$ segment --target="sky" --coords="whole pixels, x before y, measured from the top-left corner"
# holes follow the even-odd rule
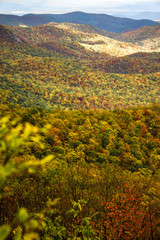
[[[128,12],[133,12],[131,13],[138,12],[150,11],[155,12],[160,11],[160,0],[105,0],[0,0],[0,13],[9,14],[13,14],[22,15],[28,13],[65,13],[73,11],[80,11],[96,13],[110,13],[115,15],[121,12],[127,13]]]

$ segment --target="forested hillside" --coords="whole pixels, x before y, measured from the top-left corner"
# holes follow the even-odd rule
[[[145,26],[141,28],[136,29],[138,30],[129,31],[121,34],[116,38],[123,41],[125,41],[135,43],[141,42],[142,41],[148,39],[152,40],[153,39],[159,38],[160,34],[160,26],[156,26],[148,27],[150,26]]]
[[[160,26],[144,27],[137,30],[128,32],[123,34],[117,34],[101,30],[87,25],[65,24],[56,24],[50,23],[50,24],[25,28],[19,27],[10,27],[9,29],[16,35],[21,39],[35,45],[39,45],[53,51],[57,51],[64,54],[64,49],[68,51],[65,55],[70,57],[72,52],[78,51],[76,57],[79,57],[79,55],[84,55],[85,51],[86,50],[93,54],[106,54],[117,57],[131,54],[139,52],[160,52],[160,40],[159,36],[160,30]],[[83,54],[80,54],[82,50]]]
[[[0,229],[0,235],[3,228],[6,232],[7,239],[18,239],[22,236],[26,239],[70,239],[79,238],[84,240],[87,236],[98,239],[149,239],[152,235],[153,239],[159,239],[160,235],[159,227],[160,219],[159,198],[160,186],[159,182],[160,164],[160,105],[155,105],[125,110],[106,111],[90,110],[67,111],[57,110],[46,111],[41,108],[20,108],[16,105],[11,104],[7,106],[1,104],[1,150],[1,170],[0,175],[1,179],[0,220],[1,224],[5,224]],[[18,213],[17,218],[13,217]]]
[[[160,86],[160,65],[159,26],[147,27],[121,34],[110,33],[90,26],[64,23],[51,23],[43,26],[25,27],[10,27],[0,25],[0,163],[0,240],[82,240],[114,240],[156,240],[160,239]]]
[[[0,67],[1,81],[0,86],[3,90],[6,103],[9,102],[17,103],[21,106],[40,106],[49,109],[57,107],[61,109],[111,109],[144,105],[155,102],[159,102],[159,82],[160,56],[159,52],[147,53],[139,53],[120,57],[114,57],[107,53],[95,52],[90,49],[86,50],[79,42],[90,37],[95,38],[98,36],[91,33],[84,33],[84,26],[82,32],[75,32],[53,26],[38,26],[33,28],[6,28],[2,27],[3,31],[3,36],[1,47],[1,69]],[[124,55],[127,47],[124,43],[117,42],[117,55],[120,50],[119,46],[121,43]],[[112,49],[115,55],[115,48]],[[95,43],[101,45],[101,42]],[[12,32],[12,39],[10,36]]]

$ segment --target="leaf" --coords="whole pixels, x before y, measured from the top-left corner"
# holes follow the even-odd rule
[[[12,160],[11,160],[4,166],[0,164],[0,175],[2,175],[4,177],[9,176],[12,172],[14,168],[14,164]]]
[[[81,204],[78,202],[77,204],[80,211],[82,210]]]
[[[30,135],[32,131],[32,126],[27,122],[25,126],[24,133],[23,137],[24,135],[24,139],[28,139],[28,138]]]
[[[6,141],[1,140],[3,141],[0,141],[1,148],[4,153],[7,149],[7,146],[5,142]]]
[[[5,240],[8,236],[11,231],[11,227],[8,225],[4,225],[0,227],[0,240]]]
[[[80,211],[76,210],[74,212],[74,218],[77,217],[77,216],[79,212]]]
[[[31,160],[26,162],[21,165],[22,170],[23,169],[36,166],[44,165],[52,160],[54,156],[53,155],[49,155],[47,156],[41,160],[39,161],[35,160],[37,161],[33,161]],[[30,168],[31,171],[34,169]]]
[[[66,214],[73,214],[74,210],[72,209],[68,211],[67,210]]]
[[[90,224],[90,219],[88,218],[84,218],[82,221],[83,225],[85,225],[89,226]]]
[[[49,199],[47,203],[47,205],[48,207],[55,206],[57,205],[60,199],[59,198],[55,198],[54,200]]]
[[[32,136],[30,137],[31,141],[34,141],[32,142],[37,143],[43,150],[44,147],[41,141],[41,136],[37,134],[36,136]]]
[[[11,143],[11,148],[15,151],[19,148],[22,142],[22,140],[20,138],[16,138],[12,140]]]
[[[1,137],[8,132],[8,129],[5,127],[1,127],[0,130],[0,137]]]
[[[24,240],[34,240],[32,239],[36,240],[40,240],[40,238],[38,234],[39,233],[28,233],[24,235]]]
[[[18,228],[16,230],[15,237],[14,235],[14,240],[21,240],[22,238],[22,229],[19,225]]]
[[[0,124],[5,124],[9,121],[10,117],[9,115],[6,116],[0,119]]]
[[[18,216],[18,218],[20,222],[24,222],[28,219],[29,215],[26,209],[25,208],[21,208],[19,211]]]
[[[40,164],[43,165],[49,162],[53,159],[54,156],[53,155],[49,155],[47,156],[40,161]]]

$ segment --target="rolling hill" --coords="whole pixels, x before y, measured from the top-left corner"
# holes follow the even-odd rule
[[[112,33],[89,25],[49,22],[51,23],[35,26],[8,26],[0,25],[0,226],[0,239],[74,239],[149,239],[160,239],[160,125],[160,69],[159,26],[145,27],[125,33]]]
[[[150,26],[146,26],[139,28],[135,30],[124,33],[117,35],[116,34],[116,39],[122,41],[135,43],[134,44],[140,43],[140,42],[145,40],[148,39],[152,40],[153,39],[158,39],[160,36],[160,26],[154,26],[148,27]]]
[[[0,239],[46,239],[125,239],[160,239],[160,137],[160,69],[159,26],[145,27],[122,34],[118,34],[98,29],[92,26],[69,23],[53,23],[27,27],[22,25],[18,27],[0,25],[0,226]]]
[[[98,69],[104,70],[105,72],[110,73],[129,74],[136,74],[134,73],[144,74],[158,72],[160,71],[160,52],[147,53],[145,52],[138,52],[133,54],[116,58],[107,61],[101,60],[103,61],[98,61],[94,63],[95,68]]]
[[[140,52],[156,52],[160,50],[159,42],[159,38],[157,38],[158,33],[152,35],[152,39],[149,37],[154,31],[159,32],[160,26],[156,26],[135,30],[132,35],[132,31],[125,34],[119,34],[111,33],[107,31],[97,29],[88,25],[81,25],[61,23],[60,24],[54,23],[49,23],[51,24],[29,27],[8,27],[12,32],[21,39],[30,44],[33,44],[39,47],[41,47],[50,51],[57,52],[63,54],[67,57],[88,58],[92,57],[97,58],[106,58],[123,56]],[[137,39],[140,40],[134,44],[136,38]],[[146,28],[146,38],[144,33]],[[141,39],[145,39],[143,42]],[[98,56],[99,53],[102,56]],[[140,39],[139,35],[142,36]],[[137,38],[134,37],[137,36]]]
[[[127,18],[120,18],[105,14],[95,14],[80,12],[70,12],[72,13],[60,14],[29,14],[21,16],[7,15],[0,14],[0,24],[6,25],[17,26],[23,25],[32,26],[46,24],[50,22],[55,22],[60,23],[64,22],[80,24],[85,24],[89,25],[105,30],[112,32],[116,32],[117,33],[132,30],[139,28],[143,26],[152,26],[157,25],[160,23],[149,20],[135,20]]]
[[[159,84],[160,54],[158,50],[150,53],[145,53],[143,46],[138,46],[128,42],[120,42],[113,38],[120,37],[120,34],[113,34],[111,38],[98,34],[92,27],[83,25],[83,26],[69,24],[66,28],[66,24],[52,24],[29,27],[8,27],[0,26],[2,39],[0,46],[1,55],[0,80],[1,78],[0,86],[3,102],[18,104],[21,106],[39,106],[47,109],[51,109],[57,107],[61,109],[111,109],[137,106],[160,101],[159,96]],[[22,39],[16,43],[15,39]],[[100,52],[100,48],[105,50]],[[126,52],[130,47],[130,52]],[[97,45],[99,48],[96,52]],[[85,46],[89,46],[88,50]],[[149,33],[146,33],[147,38]]]

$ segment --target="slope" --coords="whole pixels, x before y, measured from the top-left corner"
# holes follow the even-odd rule
[[[49,25],[55,26],[58,28],[69,31],[73,34],[78,36],[77,41],[87,50],[92,51],[98,53],[104,53],[108,54],[112,56],[122,56],[131,54],[139,52],[160,52],[160,26],[144,27],[122,34],[117,34],[102,30],[99,29],[92,26],[80,24],[64,23],[49,23]],[[110,40],[112,39],[117,41]],[[125,44],[130,43],[132,44]]]
[[[14,32],[15,35],[23,39],[30,44],[43,48],[53,53],[51,54],[59,53],[66,57],[72,57],[80,59],[97,58],[98,58],[98,55],[91,51],[86,50],[79,42],[81,38],[84,38],[92,36],[90,33],[76,32],[72,31],[68,29],[64,29],[57,27],[53,25],[39,25],[41,26],[36,26],[24,28],[20,27],[9,27],[10,30]],[[106,58],[110,58],[110,57],[107,53],[103,55]]]
[[[37,26],[25,28],[13,27],[8,28],[13,30],[12,34],[20,39],[25,39],[25,43],[14,43],[14,37],[12,42],[5,41],[0,46],[1,55],[0,78],[0,88],[3,93],[6,102],[16,103],[22,106],[40,106],[47,109],[55,108],[68,109],[111,109],[136,106],[160,101],[159,86],[160,77],[159,74],[159,53],[145,54],[138,53],[134,55],[118,58],[111,59],[106,55],[96,54],[89,50],[90,56],[85,59],[74,56],[70,57],[68,53],[59,53],[56,49],[48,51],[46,49],[37,46],[46,43],[48,47],[49,39],[53,47],[57,43],[70,51],[74,46],[70,45],[73,41],[76,45],[80,40],[87,41],[88,36],[96,37],[94,34],[79,32],[74,34],[70,31],[49,26]],[[78,53],[83,50],[77,44]],[[110,41],[117,41],[107,38]]]
[[[160,26],[145,26],[143,27],[142,27],[138,29],[124,33],[121,34],[116,36],[116,40],[117,39],[122,41],[131,42],[135,44],[140,43],[142,41],[147,40],[145,39],[150,39],[150,40],[152,39],[159,38],[160,34]]]
[[[138,46],[128,41],[123,42],[117,39],[121,36],[104,31],[96,29],[87,25],[66,24],[62,24],[50,23],[49,25],[45,25],[29,27],[25,28],[19,27],[10,27],[9,29],[13,31],[15,35],[27,42],[44,48],[50,51],[54,52],[58,52],[66,56],[86,59],[87,58],[103,58],[117,57],[131,54],[139,52],[148,52],[159,51],[159,45],[151,42],[150,45],[146,42],[144,45],[140,44]],[[155,39],[151,40],[155,42]]]
[[[10,30],[6,27],[2,25],[0,25],[0,43],[4,43],[5,42],[14,44],[18,43],[18,44],[23,42],[25,41],[21,39],[16,36],[13,32],[13,31]]]
[[[99,69],[103,70],[108,73],[130,74],[141,73],[139,74],[155,73],[160,71],[160,52],[147,53],[145,52],[140,52],[117,58],[112,59],[107,61],[101,60],[103,61],[98,61],[93,64],[95,69]]]
[[[46,25],[51,25],[56,27],[68,30],[73,33],[83,33],[88,34],[86,33],[93,34],[97,34],[108,37],[113,38],[115,37],[116,39],[117,34],[115,33],[100,29],[101,28],[97,28],[93,26],[86,24],[69,23],[65,22],[61,23],[51,22]]]

